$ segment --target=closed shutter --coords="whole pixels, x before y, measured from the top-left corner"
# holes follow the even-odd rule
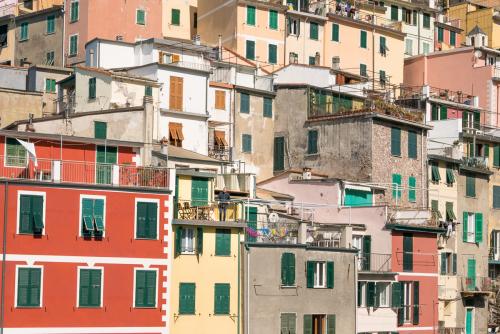
[[[339,25],[337,24],[332,24],[332,41],[340,42],[339,41]]]
[[[477,243],[481,243],[483,240],[483,214],[481,213],[475,213],[475,242]]]
[[[281,271],[282,285],[285,286],[291,286],[295,285],[295,254],[291,253],[284,253],[282,254],[281,265]]]
[[[273,112],[272,107],[272,99],[267,97],[264,97],[263,100],[263,116],[268,118],[272,118]]]
[[[55,32],[55,16],[51,15],[47,17],[47,34],[50,34]]]
[[[416,132],[412,131],[409,131],[408,134],[408,157],[411,158],[416,159],[418,155],[417,152],[417,136]]]
[[[270,10],[269,13],[269,28],[275,30],[279,29],[278,28],[278,12],[274,10]]]
[[[20,202],[19,200],[20,206],[19,210],[20,214],[19,219],[20,220],[19,225],[19,233],[33,233],[33,225],[31,205],[31,196],[27,195],[21,195],[20,198]]]
[[[183,109],[183,79],[184,78],[180,77],[171,76],[170,79],[170,87],[169,104],[169,108],[172,110],[182,111]]]
[[[500,208],[500,186],[493,186],[493,208]]]
[[[92,306],[91,303],[91,288],[92,290],[91,283],[91,272],[92,270],[85,269],[81,269],[79,273],[80,274],[79,287],[79,306],[81,307],[85,307]]]
[[[274,140],[274,157],[273,170],[276,171],[283,171],[284,169],[284,162],[285,144],[284,137],[275,137]]]
[[[107,139],[107,123],[105,122],[101,122],[95,121],[94,124],[94,137],[97,139]]]
[[[19,307],[36,307],[40,306],[41,279],[41,268],[18,268],[17,305]]]
[[[470,290],[475,290],[476,284],[476,260],[474,259],[468,259],[467,264],[467,275],[468,281],[467,288]]]
[[[366,297],[366,306],[369,307],[374,307],[375,305],[375,282],[367,282],[366,284],[367,288]]]
[[[96,78],[90,78],[89,81],[89,93],[88,98],[91,99],[95,99],[96,97]]]
[[[432,105],[431,103],[432,108],[431,115],[431,120],[434,121],[439,120],[439,106],[433,103]]]
[[[392,177],[392,186],[393,190],[392,192],[392,196],[394,199],[399,198],[397,199],[401,198],[402,189],[401,184],[401,175],[399,174],[393,174]]]
[[[371,265],[371,237],[370,235],[366,235],[362,237],[363,247],[363,253],[362,270],[366,271],[370,271]]]
[[[423,27],[426,28],[430,28],[430,14],[428,14],[424,13],[423,16]]]
[[[272,64],[276,64],[277,62],[277,46],[273,44],[269,44],[268,47],[268,63]]]
[[[444,38],[444,32],[442,27],[438,27],[438,42],[443,42]]]
[[[469,197],[474,197],[476,196],[475,187],[475,177],[471,175],[472,176],[466,176],[466,196]]]
[[[255,60],[255,41],[247,40],[246,43],[246,58],[250,60]]]
[[[145,11],[143,10],[138,9],[136,12],[136,23],[140,25],[145,25]]]
[[[251,153],[252,151],[252,139],[251,135],[246,134],[242,134],[242,152],[245,153]]]
[[[221,110],[225,110],[225,104],[226,96],[225,98],[226,92],[221,90],[216,90],[215,93],[215,108]]]
[[[250,98],[249,94],[244,93],[240,93],[240,112],[242,113],[246,113],[248,114],[250,110]]]
[[[195,305],[196,287],[195,283],[180,283],[179,290],[179,314],[195,314]]]
[[[156,271],[150,270],[146,272],[146,291],[145,306],[148,307],[155,307],[156,305]]]
[[[443,253],[440,254],[441,263],[440,272],[441,275],[446,275],[447,273],[447,254],[443,252]]]
[[[361,32],[360,30],[360,47],[363,48],[367,48],[367,32],[362,30]]]
[[[416,202],[416,178],[414,177],[409,177],[408,181],[409,189],[409,202]]]
[[[90,270],[90,296],[89,298],[90,302],[89,306],[93,306],[97,307],[100,306],[101,302],[101,270]]]
[[[157,227],[158,221],[157,223],[158,211],[158,204],[156,203],[147,203],[147,232],[146,236],[151,239],[156,239],[157,237]]]
[[[296,334],[296,315],[292,313],[282,313],[281,316],[281,332],[279,333],[286,334]]]
[[[327,315],[327,334],[335,334],[336,324],[336,316],[332,314],[328,314],[330,315]]]
[[[171,14],[171,24],[176,26],[180,25],[180,10],[178,9],[172,9]]]
[[[360,281],[358,281],[357,288],[357,305],[359,308],[362,304],[362,294],[363,283]]]
[[[329,261],[329,262],[326,263],[327,279],[326,285],[328,289],[329,288],[333,289],[334,287],[334,277],[335,279],[334,270],[334,262]]]
[[[413,269],[413,235],[411,234],[404,234],[403,239],[403,271],[412,271]]]
[[[175,235],[175,256],[176,256],[180,255],[181,251],[182,235],[183,231],[182,233],[183,228],[182,227],[178,227],[176,230]]]
[[[307,261],[306,264],[306,272],[307,284],[307,288],[314,288],[314,276],[315,262],[313,261]]]
[[[399,20],[398,15],[398,6],[392,5],[391,5],[391,20],[393,21],[397,21]]]
[[[391,293],[391,307],[393,308],[397,308],[401,307],[402,293],[401,284],[400,282],[396,282],[391,285],[392,290]]]
[[[365,77],[367,77],[367,68],[366,64],[360,64],[360,76]]]
[[[79,17],[79,2],[77,1],[73,1],[71,4],[71,22],[77,21]]]
[[[453,275],[456,275],[457,273],[457,254],[455,253],[453,254],[452,255],[452,271]]]
[[[204,254],[203,253],[203,227],[198,227],[197,230],[197,234],[196,238],[197,244],[197,253],[200,255]]]
[[[310,154],[317,154],[318,152],[318,131],[316,130],[309,130],[308,133],[308,148],[307,153]]]
[[[305,314],[304,317],[303,323],[304,329],[303,333],[306,334],[313,334],[313,322],[312,315]]]
[[[209,186],[208,183],[208,179],[204,178],[193,177],[191,181],[191,202],[192,200],[191,206],[204,206],[208,205],[208,201],[209,197],[208,190]]]
[[[252,230],[253,233],[247,233],[247,242],[255,242],[256,240],[255,233],[257,233],[257,217],[258,211],[257,207],[246,207],[245,211],[247,224],[248,228]]]
[[[314,22],[310,22],[310,39],[314,40],[318,40],[318,32],[319,28],[318,24]]]
[[[456,42],[456,33],[453,31],[451,31],[450,34],[450,46],[455,46]]]
[[[401,156],[401,129],[399,128],[394,127],[392,128],[391,129],[391,154],[394,156]]]
[[[230,312],[230,294],[229,296],[230,290],[230,285],[228,284],[224,284],[216,283],[215,286],[215,309],[214,313],[217,314],[229,314]]]
[[[152,97],[153,93],[153,88],[150,86],[145,86],[145,91],[144,95],[147,96],[148,96]]]
[[[137,270],[136,272],[135,291],[135,307],[143,307],[145,306],[146,286],[146,271],[141,270]]]
[[[69,52],[72,56],[77,54],[78,42],[78,36],[76,35],[74,35],[70,37],[70,52]]]
[[[254,26],[256,22],[256,8],[252,6],[247,6],[247,18],[246,22],[249,26],[250,25]]]
[[[440,108],[440,120],[446,120],[447,118],[447,106],[445,105],[441,105]]]
[[[415,282],[413,282],[413,308],[413,317],[412,321],[413,325],[418,325],[419,323],[419,282],[417,281]]]
[[[225,229],[216,229],[216,244],[215,255],[218,256],[230,256],[231,254],[231,243],[230,245],[231,237],[231,230]]]

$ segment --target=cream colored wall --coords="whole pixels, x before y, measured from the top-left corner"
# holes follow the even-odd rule
[[[198,0],[162,0],[162,26],[163,36],[169,38],[178,38],[190,40],[196,35],[196,30],[194,27],[194,15],[197,11]],[[180,9],[180,25],[178,26],[171,24],[171,13],[172,9]]]
[[[14,90],[0,88],[0,119],[1,117],[0,127],[5,127],[15,121],[27,119],[29,118],[29,114],[33,114],[35,118],[41,117],[46,108],[42,103],[44,94],[36,92],[29,92]],[[24,127],[20,130],[24,131]]]
[[[328,39],[329,37],[325,33],[325,28],[324,24],[319,24],[319,21],[314,21],[318,23],[318,40],[313,40],[309,38],[310,34],[310,21],[305,22],[304,18],[297,16],[293,17],[300,20],[300,36],[292,35],[287,35],[286,41],[285,64],[289,64],[289,55],[292,51],[298,55],[299,63],[308,64],[310,56],[315,56],[316,52],[319,52],[320,56],[320,66],[331,66],[331,58],[329,62],[325,57],[324,48],[326,44],[330,42]]]
[[[179,200],[182,201],[190,201],[191,199],[191,195],[192,177],[190,176],[182,175],[178,175],[179,180],[178,183],[178,188]],[[213,180],[212,182],[209,178],[208,190],[209,196],[208,200],[213,202],[214,198],[214,187]]]
[[[207,0],[198,2],[198,31],[200,35],[202,43],[215,46],[218,42],[218,36],[221,35],[224,46],[236,51],[236,39],[235,39],[237,19],[236,1],[231,3],[226,0],[215,0],[205,1]]]
[[[209,334],[216,333],[225,334],[236,333],[238,325],[238,264],[240,260],[239,253],[239,229],[235,228],[231,229],[231,256],[215,256],[215,242],[216,238],[215,227],[204,227],[203,240],[203,255],[180,255],[174,258],[172,264],[170,303],[170,333],[181,334]],[[214,315],[214,283],[230,283],[230,315]],[[195,283],[195,315],[179,315],[179,285],[181,283]],[[176,228],[173,228],[172,240],[175,240]]]
[[[2,48],[0,48],[0,63],[4,63],[10,61],[10,65],[14,65],[15,59],[14,61],[15,49],[15,29],[14,29],[12,24],[11,23],[7,34],[7,46]],[[4,25],[3,21],[0,25]]]
[[[500,45],[500,41],[492,41],[493,23],[493,16],[494,12],[493,8],[486,8],[484,9],[478,10],[471,12],[467,13],[467,26],[462,28],[466,34],[471,30],[477,25],[484,31],[489,38],[488,46],[495,48]]]

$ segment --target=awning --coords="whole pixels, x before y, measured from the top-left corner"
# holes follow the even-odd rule
[[[220,146],[228,146],[227,142],[225,138],[225,132],[223,131],[214,131],[215,140],[217,145]]]
[[[184,140],[184,138],[182,130],[182,124],[180,123],[170,123],[169,126],[169,131],[170,135],[173,140],[180,140],[180,141]]]

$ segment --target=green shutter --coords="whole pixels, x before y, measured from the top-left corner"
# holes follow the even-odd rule
[[[438,167],[437,163],[432,163],[431,166],[431,178],[432,182],[439,182],[441,178],[440,177],[439,167]]]
[[[426,28],[430,28],[430,14],[424,13],[423,16],[423,27]]]
[[[178,227],[176,230],[175,235],[175,256],[177,256],[181,254],[181,249],[182,231],[182,227]]]
[[[446,202],[446,219],[447,221],[451,221],[456,220],[456,217],[454,213],[453,206],[453,202]]]
[[[73,22],[77,21],[79,18],[79,2],[77,1],[73,1],[71,4],[70,21]]]
[[[307,261],[306,264],[306,272],[307,284],[307,288],[314,288],[314,272],[315,262],[313,261]]]
[[[292,313],[282,313],[280,319],[281,317],[281,333],[285,334],[296,334],[296,315]]]
[[[391,307],[393,308],[397,308],[401,307],[402,291],[400,282],[396,282],[391,285],[392,290],[391,293]]]
[[[101,270],[93,269],[80,269],[79,296],[79,307],[99,307],[101,302],[100,300],[101,292]]]
[[[447,254],[443,252],[443,253],[440,254],[441,264],[440,269],[440,273],[441,275],[445,275],[447,274],[447,270],[446,266],[447,262]]]
[[[284,253],[282,254],[281,265],[281,271],[282,285],[285,286],[294,286],[295,284],[295,254],[291,253]]]
[[[95,226],[95,230],[94,234],[97,235],[102,235],[102,234],[104,230],[104,200],[102,199],[95,199],[94,202],[93,214]]]
[[[107,139],[107,123],[105,122],[94,121],[94,137],[97,139]]]
[[[78,35],[74,35],[70,37],[70,50],[69,54],[72,56],[77,55],[78,49]]]
[[[277,46],[273,44],[269,44],[268,47],[268,63],[272,64],[276,64],[277,62]]]
[[[386,38],[384,36],[380,36],[379,41],[379,53],[382,53],[380,54],[385,55],[386,51]]]
[[[318,130],[309,130],[308,133],[308,139],[307,154],[317,154],[318,152]]]
[[[410,158],[417,159],[418,154],[417,151],[417,136],[416,132],[412,131],[409,131],[408,134],[408,157]]]
[[[55,32],[55,16],[53,15],[49,15],[47,18],[46,26],[46,30],[47,34],[51,34]]]
[[[438,32],[438,42],[443,42],[444,38],[444,31],[442,27],[439,27],[437,28]]]
[[[88,82],[89,87],[89,91],[88,98],[91,99],[95,99],[96,97],[96,78],[90,78]]]
[[[195,293],[196,287],[195,283],[180,283],[179,288],[179,314],[195,314]]]
[[[246,23],[249,25],[255,26],[256,22],[256,8],[253,6],[247,6],[247,18]]]
[[[178,9],[172,9],[171,14],[171,24],[174,25],[179,26],[180,24],[180,10]]]
[[[192,177],[191,182],[191,206],[195,207],[204,206],[208,206],[209,194],[209,183],[208,179],[204,178],[196,177]]]
[[[272,99],[267,97],[264,97],[263,100],[263,116],[268,118],[272,118],[273,113],[272,106]]]
[[[391,6],[391,20],[396,21],[400,20],[399,19],[398,16],[398,6],[392,5]]]
[[[230,256],[231,254],[231,230],[229,229],[216,229],[216,242],[215,255],[218,256]]]
[[[431,119],[432,121],[436,121],[439,120],[439,107],[438,105],[433,103],[432,105],[431,103],[432,108],[431,115]]]
[[[466,178],[466,196],[469,197],[474,197],[476,196],[475,187],[475,176],[469,175],[467,175]]]
[[[496,208],[500,208],[500,186],[493,186],[493,208],[498,209]]]
[[[413,235],[411,234],[404,234],[403,237],[403,271],[412,271],[413,269]]]
[[[21,27],[20,40],[27,40],[29,36],[29,34],[28,30],[29,24],[26,22],[22,23],[21,22]]]
[[[87,198],[83,198],[82,201],[82,233],[84,236],[87,235],[91,235],[94,230],[94,225],[93,221],[94,217],[94,201],[91,199]]]
[[[284,166],[285,158],[284,160],[285,152],[285,144],[284,137],[275,137],[274,140],[274,157],[273,170],[276,171],[282,171],[284,170]]]
[[[332,314],[328,314],[330,315],[327,315],[327,329],[326,333],[329,334],[335,334],[336,326],[336,316]]]
[[[214,311],[215,314],[229,314],[230,312],[230,286],[231,285],[227,284],[216,283],[215,286],[215,296],[214,300],[215,304]]]
[[[419,283],[420,282],[416,281],[414,282],[413,283],[413,317],[412,321],[413,325],[418,325],[419,323]]]
[[[452,185],[455,181],[455,179],[453,171],[453,167],[450,165],[448,165],[446,171],[446,182],[448,185]]]
[[[332,41],[339,42],[339,25],[337,24],[332,24]]]
[[[197,230],[197,235],[196,239],[197,243],[197,253],[200,255],[204,254],[203,253],[203,227],[198,227]]]
[[[313,324],[312,315],[304,314],[303,324],[304,328],[304,334],[313,334]]]
[[[43,220],[43,196],[31,196],[31,208],[33,219],[33,232],[36,233],[41,233],[44,227]]]
[[[468,233],[468,212],[463,211],[463,220],[462,224],[463,232],[463,242],[467,242],[468,238],[467,239]]]
[[[500,167],[500,145],[496,144],[494,147],[494,151],[493,166],[496,167]]]
[[[367,282],[366,285],[367,289],[366,294],[366,306],[369,307],[374,307],[375,305],[375,282]]]
[[[447,118],[447,106],[445,105],[441,105],[440,108],[440,120],[446,120]]]
[[[147,237],[150,239],[156,239],[157,237],[158,211],[158,204],[156,203],[148,203],[147,208],[148,216],[147,214],[147,219],[148,225],[147,223],[148,230]]]
[[[150,96],[150,98],[153,94],[153,88],[150,86],[145,86],[145,96]]]
[[[246,40],[246,58],[250,60],[255,60],[255,41]]]
[[[475,242],[477,243],[481,243],[483,240],[483,214],[481,213],[475,213]]]
[[[279,29],[278,28],[278,12],[275,10],[270,10],[269,13],[269,28],[275,30]]]
[[[136,12],[136,23],[140,25],[145,25],[145,11],[140,9],[139,8]]]
[[[468,259],[467,263],[467,267],[468,289],[473,290],[475,289],[476,284],[476,260],[474,259]]]
[[[17,305],[19,307],[40,307],[41,280],[41,268],[18,268]]]
[[[453,275],[456,275],[457,273],[457,254],[455,253],[453,254],[452,255],[452,269]]]
[[[412,202],[416,202],[416,178],[414,177],[409,177],[408,182],[409,180],[409,201]]]
[[[393,174],[392,177],[392,188],[393,188],[392,192],[392,196],[395,200],[397,198],[400,199],[401,197],[402,191],[401,187],[402,183],[402,179],[400,174]]]
[[[135,302],[135,307],[155,307],[156,301],[156,271],[148,270],[136,270],[136,279]]]
[[[367,32],[363,30],[361,30],[360,33],[360,47],[363,48],[367,48]]]
[[[148,210],[147,203],[143,202],[138,202],[137,204],[136,217],[136,234],[137,238],[146,238],[147,234],[148,234],[147,219],[148,214],[147,212]]]
[[[247,115],[250,111],[250,98],[249,94],[244,93],[240,93],[240,113],[247,113]]]
[[[357,305],[359,308],[362,304],[362,287],[363,285],[361,281],[358,281],[357,288]]]
[[[27,152],[26,150],[17,139],[13,138],[7,138],[7,153],[6,166],[14,166],[25,167],[27,163]]]
[[[252,136],[248,134],[242,134],[242,152],[247,153],[251,153],[252,151]]]
[[[452,31],[450,33],[450,46],[455,46],[456,42],[456,32]]]
[[[327,288],[333,289],[334,287],[334,262],[330,261],[326,263],[327,279]]]
[[[391,130],[391,154],[394,156],[401,156],[401,130],[400,128],[392,127]]]
[[[318,40],[318,32],[319,28],[318,23],[314,22],[310,22],[310,39],[314,40]]]
[[[251,206],[245,208],[246,221],[247,221],[247,227],[255,232],[257,231],[257,217],[258,211],[257,207],[253,206]],[[256,237],[247,233],[247,242],[254,242],[256,241]]]
[[[360,64],[360,76],[367,77],[367,65],[365,64]]]
[[[33,233],[32,214],[31,205],[32,201],[31,200],[31,196],[27,195],[21,195],[19,203],[20,203],[19,214],[19,233],[26,233],[30,234]]]

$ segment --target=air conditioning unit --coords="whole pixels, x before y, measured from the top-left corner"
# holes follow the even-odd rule
[[[340,58],[339,56],[336,56],[332,57],[332,69],[337,70],[341,69],[340,68]]]

